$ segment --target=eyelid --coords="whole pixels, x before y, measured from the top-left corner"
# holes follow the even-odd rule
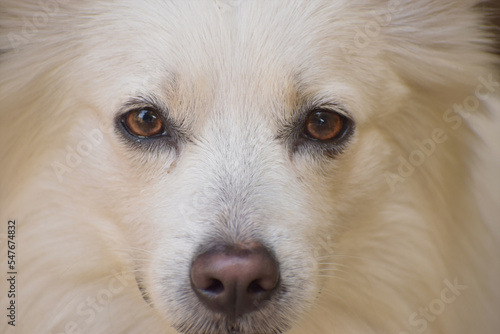
[[[352,120],[352,118],[350,114],[342,105],[335,103],[315,103],[310,106],[307,107],[306,116],[311,114],[311,112],[316,111],[320,111],[324,110],[333,112]]]
[[[118,113],[120,115],[124,115],[130,111],[143,108],[144,109],[152,109],[156,111],[161,116],[163,120],[167,120],[168,113],[167,112],[168,108],[158,99],[153,96],[136,96],[138,97],[131,98],[123,104]]]
[[[129,114],[135,111],[145,109],[153,111],[157,114],[164,127],[168,124],[168,119],[165,118],[163,112],[154,106],[147,104],[142,105],[138,104],[127,103],[123,106],[117,114],[115,118],[115,123],[120,123],[126,130],[127,128],[126,124],[126,119]]]
[[[159,103],[153,103],[156,99],[147,99],[140,97],[131,99],[123,104],[117,112],[114,119],[115,126],[115,130],[126,144],[135,149],[152,152],[166,152],[173,149],[177,154],[181,144],[190,140],[189,132],[185,127],[174,120],[169,115],[168,110],[164,104],[159,101]],[[163,126],[163,132],[159,135],[148,137],[141,137],[135,136],[129,132],[126,126],[122,120],[130,113],[139,109],[150,109],[155,111],[162,122]]]
[[[142,139],[146,139],[161,136],[166,134],[165,124],[161,116],[157,110],[153,108],[144,107],[142,108],[137,108],[133,109],[126,113],[121,117],[121,121],[123,126],[129,134],[135,137]],[[159,124],[160,125],[159,132],[146,136],[136,133],[134,127],[129,125],[129,117],[138,112],[146,111],[145,110],[152,113],[156,115],[155,118],[158,118]]]
[[[335,113],[346,119],[346,121],[350,123],[351,127],[355,123],[353,119],[350,114],[344,106],[339,103],[319,99],[303,106],[300,115],[294,122],[295,126],[303,126],[308,118],[313,113],[320,111],[325,111]]]

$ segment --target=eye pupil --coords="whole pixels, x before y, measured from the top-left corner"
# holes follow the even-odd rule
[[[130,134],[139,137],[150,137],[158,135],[163,132],[163,124],[157,112],[153,110],[147,109],[139,109],[130,112],[125,116],[124,122],[125,126]]]
[[[138,118],[142,121],[146,123],[150,123],[156,120],[157,118],[151,111],[142,109],[139,113]]]
[[[344,122],[340,115],[334,112],[328,111],[317,111],[310,114],[306,121],[306,127],[305,132],[308,137],[315,140],[325,141],[334,139],[342,134],[342,130],[344,126]]]

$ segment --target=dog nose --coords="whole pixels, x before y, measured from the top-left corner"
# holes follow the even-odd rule
[[[225,314],[231,317],[237,317],[243,314],[248,313],[262,307],[278,287],[279,277],[279,269],[278,264],[266,248],[258,244],[250,247],[244,247],[240,246],[217,248],[202,254],[196,258],[191,267],[191,278],[192,286],[198,297],[208,308],[216,312]]]

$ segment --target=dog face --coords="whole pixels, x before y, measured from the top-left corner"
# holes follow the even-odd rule
[[[40,30],[40,39],[32,43],[46,54],[46,72],[39,75],[54,82],[47,97],[38,109],[49,109],[40,129],[58,139],[45,143],[52,161],[66,161],[67,165],[54,164],[45,184],[60,183],[58,192],[73,196],[62,200],[69,216],[90,215],[85,221],[111,253],[132,272],[146,303],[180,333],[283,333],[309,317],[309,312],[328,296],[328,308],[333,309],[355,295],[352,305],[365,307],[347,283],[360,271],[383,282],[384,272],[367,261],[353,262],[376,248],[384,256],[395,253],[379,245],[363,248],[371,242],[372,224],[379,240],[384,240],[384,227],[396,228],[383,220],[384,205],[391,194],[384,174],[394,170],[400,150],[406,151],[406,134],[428,136],[428,128],[437,116],[412,113],[417,109],[444,108],[461,86],[446,95],[440,70],[447,72],[453,85],[469,76],[451,71],[454,61],[433,68],[434,54],[421,55],[416,77],[410,77],[407,66],[414,58],[405,48],[394,45],[411,38],[396,35],[402,31],[381,31],[404,10],[398,1],[381,10],[379,2],[309,1],[288,3],[244,1],[214,1],[144,2],[122,1],[118,4],[68,4],[66,11],[84,13],[75,18],[66,14],[54,19],[57,27],[72,26],[64,40],[52,29]],[[353,27],[374,22],[379,29],[360,36]],[[394,279],[383,284],[397,286],[398,279]],[[413,41],[408,47],[427,43],[424,37],[421,43]],[[105,270],[107,262],[96,256]],[[427,86],[441,88],[431,93]],[[341,268],[350,259],[348,271]],[[365,294],[370,291],[370,284],[365,284]]]
[[[366,126],[371,111],[383,103],[364,93],[362,73],[345,73],[344,56],[335,39],[343,34],[332,25],[323,24],[334,19],[308,3],[288,9],[279,6],[260,9],[249,3],[223,12],[213,4],[203,10],[182,8],[184,13],[146,12],[133,24],[138,31],[147,32],[147,36],[133,38],[123,45],[129,20],[123,17],[111,31],[118,33],[105,48],[89,47],[90,60],[103,52],[110,58],[93,64],[86,72],[105,67],[115,75],[98,84],[111,88],[101,91],[89,90],[88,99],[98,106],[90,124],[101,118],[106,133],[97,163],[110,175],[109,186],[95,195],[97,206],[106,205],[126,231],[138,283],[146,301],[182,333],[279,333],[286,330],[310,308],[320,294],[323,278],[332,275],[325,256],[335,253],[335,230],[348,226],[351,208],[385,184],[370,177],[381,165],[384,153],[375,156],[370,152],[384,146],[379,135]],[[224,273],[212,273],[211,282],[218,281],[227,291],[229,283],[215,276],[244,269],[268,261],[270,265],[242,288],[243,292],[226,298],[246,299],[239,294],[250,294],[248,284],[257,282],[257,291],[245,301],[219,301],[217,287],[197,282],[197,271],[205,272],[222,265]],[[213,259],[197,268],[198,259],[209,254],[225,258]],[[275,25],[276,15],[285,15],[289,25]],[[266,274],[273,283],[264,287]],[[94,80],[103,80],[97,72]],[[153,26],[160,21],[160,31]]]

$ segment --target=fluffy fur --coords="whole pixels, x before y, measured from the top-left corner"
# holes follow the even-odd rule
[[[207,334],[336,333],[499,333],[499,292],[498,149],[497,94],[500,90],[489,39],[476,1],[433,0],[383,1],[368,0],[254,1],[34,1],[2,0],[0,7],[0,123],[2,268],[6,267],[7,220],[16,220],[17,292],[17,316],[15,328],[6,322],[7,287],[2,279],[0,332],[5,333],[203,333]],[[271,249],[280,263],[282,284],[287,288],[261,310],[247,315],[233,323],[204,309],[189,286],[189,267],[199,249],[209,242],[231,243],[257,239]],[[352,139],[337,154],[327,154],[314,143],[299,143],[290,133],[293,120],[315,105],[335,106],[350,114],[356,125]],[[137,99],[148,99],[163,107],[186,139],[172,144],[143,144],[124,139],[115,118]]]

